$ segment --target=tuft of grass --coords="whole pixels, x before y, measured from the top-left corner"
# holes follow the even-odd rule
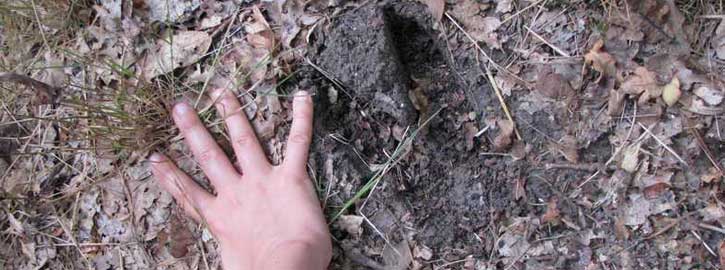
[[[90,18],[92,11],[88,1],[74,0],[61,1],[53,0],[31,0],[27,1],[0,1],[0,21],[2,36],[0,52],[3,56],[0,61],[0,70],[20,72],[29,67],[34,63],[38,61],[38,57],[42,56],[45,51],[57,49],[61,45],[71,42],[80,29]]]

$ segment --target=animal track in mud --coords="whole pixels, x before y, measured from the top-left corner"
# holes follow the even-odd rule
[[[445,53],[445,41],[441,40],[424,5],[417,3],[396,3],[370,4],[348,12],[335,20],[330,29],[316,34],[318,39],[310,49],[313,61],[331,77],[341,82],[352,97],[339,93],[331,95],[331,85],[326,79],[317,79],[313,86],[317,93],[316,126],[317,133],[311,155],[317,174],[322,176],[339,196],[340,203],[350,198],[367,180],[372,173],[368,164],[383,164],[388,158],[383,151],[390,151],[398,145],[401,136],[395,132],[410,126],[414,128],[431,113],[440,109],[440,113],[431,119],[414,140],[411,150],[400,162],[397,169],[384,177],[387,187],[371,195],[371,204],[364,209],[385,234],[398,230],[401,222],[387,222],[383,220],[397,220],[407,214],[412,214],[418,240],[434,248],[443,248],[473,241],[470,233],[488,225],[490,210],[505,208],[509,201],[508,191],[504,182],[514,170],[505,170],[504,164],[497,165],[496,161],[486,163],[473,151],[474,143],[466,138],[464,125],[469,125],[475,120],[466,116],[475,110],[466,98],[466,93],[455,76]],[[420,108],[421,102],[428,104],[427,108]],[[391,213],[380,209],[397,209]],[[410,97],[417,98],[412,103]]]

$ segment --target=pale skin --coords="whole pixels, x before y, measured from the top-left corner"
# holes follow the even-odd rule
[[[306,170],[309,146],[312,136],[313,105],[309,95],[301,91],[296,94],[293,103],[293,119],[283,162],[279,165],[271,165],[256,137],[255,132],[241,109],[238,99],[228,90],[219,89],[212,91],[217,111],[223,117],[236,158],[237,167],[231,162],[214,140],[190,105],[182,103],[176,105],[173,110],[173,118],[197,162],[215,188],[217,194],[213,195],[197,184],[164,155],[156,153],[149,157],[153,174],[158,181],[176,200],[186,213],[198,222],[206,224],[219,243],[221,250],[222,264],[225,270],[245,269],[306,270],[326,269],[331,257],[331,244],[328,229],[312,184]]]

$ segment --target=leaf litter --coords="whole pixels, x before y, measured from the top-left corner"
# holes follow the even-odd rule
[[[331,270],[368,266],[389,269],[612,269],[667,268],[682,269],[722,269],[725,265],[725,212],[722,200],[725,134],[725,78],[725,22],[722,7],[709,2],[653,1],[427,1],[415,4],[426,8],[401,30],[410,40],[421,39],[420,28],[434,30],[428,45],[440,48],[440,65],[458,81],[453,88],[429,73],[412,70],[405,95],[420,115],[430,115],[444,100],[446,109],[369,197],[370,224],[357,211],[344,214],[332,227],[336,251]],[[296,89],[314,90],[320,84],[293,75],[301,74],[311,45],[339,22],[339,14],[356,11],[366,3],[338,1],[240,1],[144,0],[75,5],[68,1],[13,1],[0,5],[4,24],[1,31],[3,73],[24,76],[31,80],[2,80],[0,126],[0,230],[5,248],[0,251],[0,265],[8,269],[49,268],[141,269],[164,268],[217,268],[220,264],[217,245],[209,233],[181,214],[170,196],[162,191],[148,173],[142,157],[160,146],[201,184],[210,187],[176,135],[165,112],[175,100],[193,101],[216,136],[223,142],[219,118],[207,112],[212,102],[205,95],[210,87],[228,87],[236,93],[274,162],[281,161],[291,108],[287,95]],[[392,142],[404,141],[406,128],[368,109],[364,99],[348,100],[345,88],[331,85],[325,91],[324,113],[356,110],[367,117],[348,119],[347,125],[364,130],[379,130],[375,138],[354,137],[357,133],[319,133],[354,155],[331,154],[322,162],[310,162],[314,172],[319,167],[321,198],[328,212],[333,212],[357,191],[365,174],[351,168],[363,164],[384,164]],[[423,183],[438,160],[445,160],[457,186],[441,193]],[[426,141],[446,141],[467,160],[449,159],[442,154],[424,152]],[[489,88],[489,77],[500,88],[522,138],[518,138]],[[455,89],[462,93],[458,99],[436,95],[437,91]],[[510,192],[489,187],[488,177],[496,177]],[[429,201],[431,208],[407,207],[406,196],[417,206]],[[405,62],[412,55],[404,45],[399,53]],[[486,165],[490,170],[472,170],[470,163]],[[440,130],[460,132],[458,137],[446,137]],[[475,210],[449,211],[450,204]],[[461,30],[446,19],[448,14],[460,23]],[[40,83],[59,93],[44,94]],[[513,200],[497,202],[495,192]]]

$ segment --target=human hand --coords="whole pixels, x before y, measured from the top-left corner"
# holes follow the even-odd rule
[[[269,163],[237,98],[230,91],[216,90],[212,94],[215,98],[217,112],[223,116],[237,159],[239,170],[235,168],[214,140],[190,105],[181,103],[173,108],[173,118],[196,159],[218,194],[215,196],[203,189],[162,154],[153,154],[150,159],[154,176],[192,218],[199,222],[205,222],[220,244],[223,269],[326,269],[331,257],[331,246],[329,234],[315,191],[306,171],[306,164],[312,133],[313,104],[309,95],[301,90],[296,94],[293,103],[293,119],[284,160],[281,165],[274,166]]]

